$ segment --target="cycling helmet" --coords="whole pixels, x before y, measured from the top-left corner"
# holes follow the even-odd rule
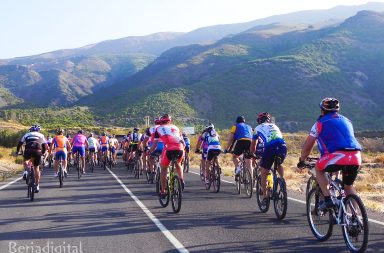
[[[182,133],[182,137],[186,137],[186,134],[184,133]]]
[[[78,133],[79,134],[83,134],[83,130],[79,130]]]
[[[160,117],[161,124],[165,124],[171,122],[172,120],[171,116],[167,114],[164,114],[164,115]]]
[[[236,123],[244,123],[245,121],[245,120],[244,116],[238,116],[236,120]]]
[[[132,130],[135,132],[138,132],[139,130],[140,129],[136,127]]]
[[[91,132],[89,135],[89,137],[93,137],[93,133]]]
[[[214,125],[211,123],[210,123],[206,126],[205,130],[210,130],[214,129]]]
[[[31,126],[32,127],[28,130],[31,132],[39,132],[41,129],[42,128],[38,125],[35,125]]]
[[[57,129],[56,133],[58,134],[56,135],[60,135],[64,133],[64,130],[62,129]]]
[[[320,108],[325,111],[328,112],[335,112],[339,111],[340,107],[339,102],[336,98],[324,98],[320,103]]]
[[[157,125],[161,123],[161,122],[159,117],[155,117],[154,119],[154,123]]]
[[[259,113],[259,115],[257,117],[257,123],[260,124],[264,123],[265,122],[269,122],[271,121],[271,117],[269,113],[267,112],[261,112],[263,113]]]
[[[106,136],[106,133],[104,132],[102,132],[102,136]]]

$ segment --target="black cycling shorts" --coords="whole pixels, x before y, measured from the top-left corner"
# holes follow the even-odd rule
[[[129,152],[134,152],[138,150],[138,144],[133,144],[129,146]]]
[[[237,156],[239,156],[245,152],[249,152],[250,151],[251,141],[252,140],[238,140],[235,145],[233,153]]]
[[[353,185],[353,184],[356,179],[358,172],[358,170],[360,166],[356,165],[337,165],[333,164],[328,166],[323,170],[326,172],[336,172],[341,170],[342,172],[343,184],[348,185],[348,186]]]
[[[219,155],[220,155],[221,151],[221,150],[216,149],[212,149],[208,151],[207,158],[208,161],[212,161],[213,158]]]
[[[24,160],[29,160],[31,159],[34,166],[39,166],[41,162],[42,153],[41,150],[25,150],[24,153],[23,158],[24,156]]]

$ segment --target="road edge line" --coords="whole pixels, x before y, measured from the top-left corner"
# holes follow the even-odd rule
[[[0,190],[2,190],[11,185],[22,179],[22,177],[20,177],[16,179],[0,187]]]
[[[122,187],[136,203],[150,219],[159,229],[171,243],[176,249],[178,251],[182,253],[189,253],[189,252],[177,238],[173,235],[149,209],[130,191],[126,185],[124,185],[122,181],[108,168],[107,169],[110,173],[117,181]]]

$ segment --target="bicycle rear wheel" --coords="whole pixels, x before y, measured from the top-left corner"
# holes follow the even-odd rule
[[[79,159],[77,159],[77,163],[76,166],[78,174],[78,180],[80,180],[81,176],[81,167]]]
[[[185,157],[184,156],[183,163],[183,171],[186,173],[190,172],[189,171],[189,160]]]
[[[137,179],[139,179],[140,175],[139,170],[139,164],[137,160],[136,159],[133,165],[134,167],[134,177]]]
[[[160,168],[161,167],[157,166],[156,171],[155,179],[156,185],[155,183],[156,187],[156,192],[159,193],[160,191],[159,192],[160,186]]]
[[[208,180],[209,181],[205,180],[205,186],[206,190],[209,190],[213,181],[213,168],[211,168],[208,173]]]
[[[244,168],[243,181],[243,183],[246,195],[250,198],[252,197],[253,189],[253,183],[252,185],[253,180],[249,170],[247,169],[249,168]]]
[[[63,180],[64,176],[62,165],[63,164],[59,163],[59,172],[58,176],[59,180],[59,187],[62,188],[63,186]]]
[[[205,182],[205,175],[204,177],[205,174],[202,168],[201,163],[200,166],[200,178],[202,182]]]
[[[172,208],[175,213],[177,213],[180,211],[182,202],[182,189],[181,182],[178,176],[176,175],[174,175],[171,183],[172,185],[170,188],[170,192],[171,198]]]
[[[285,181],[283,178],[277,178],[276,183],[276,187],[273,198],[274,204],[274,210],[277,217],[280,220],[284,219],[286,215],[287,209],[287,193]]]
[[[346,212],[342,214],[343,222],[346,226],[342,226],[342,231],[343,237],[348,248],[352,252],[363,252],[366,250],[368,243],[368,239],[369,229],[367,213],[363,203],[360,198],[356,195],[352,194],[347,196],[344,201],[345,207]]]
[[[216,166],[214,167],[213,168],[213,188],[215,193],[217,193],[220,191],[221,181],[221,177],[220,179],[221,175],[220,176],[221,172],[221,171],[220,167]]]
[[[258,177],[257,175],[256,186],[256,197],[257,203],[259,208],[262,213],[266,213],[269,210],[270,200],[269,198],[266,198],[264,202],[263,194],[261,186],[261,175],[259,175]]]
[[[306,207],[307,219],[311,230],[314,235],[317,239],[321,241],[325,241],[329,239],[332,234],[333,228],[333,219],[331,211],[327,210],[325,211],[321,211],[318,209],[320,201],[324,199],[324,197],[320,190],[316,189],[312,189],[309,193],[307,197],[306,203]]]
[[[242,175],[243,171],[242,173],[241,171],[239,175],[235,175],[236,189],[237,194],[241,194],[241,185],[243,176]]]

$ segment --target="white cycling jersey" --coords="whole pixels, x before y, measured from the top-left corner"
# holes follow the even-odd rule
[[[259,125],[255,128],[254,133],[253,139],[256,140],[259,136],[263,141],[263,142],[266,147],[275,143],[285,143],[284,139],[280,130],[275,124],[265,122]]]
[[[93,137],[89,137],[88,140],[89,148],[93,148],[97,149],[98,145],[99,147],[98,143],[98,140]]]

